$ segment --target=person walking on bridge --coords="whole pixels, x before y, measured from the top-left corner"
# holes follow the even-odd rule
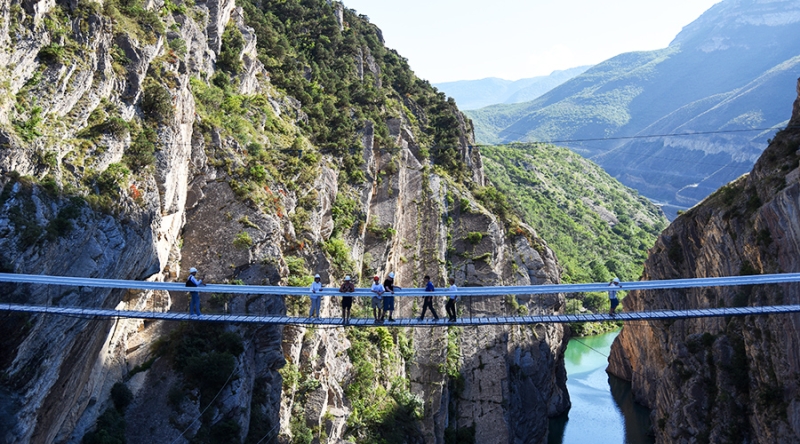
[[[401,287],[394,285],[395,272],[390,272],[384,282],[383,285],[385,292],[391,293],[388,295],[383,295],[383,308],[384,314],[388,314],[388,322],[394,322],[393,316],[393,312],[395,308],[395,300],[394,296],[395,290],[400,290]],[[381,321],[383,321],[383,314],[381,317]]]
[[[314,282],[310,285],[311,297],[311,305],[309,313],[309,318],[314,317],[319,318],[320,314],[321,297],[320,293],[322,292],[323,288],[321,282],[321,278],[319,274],[314,275]]]
[[[344,281],[340,287],[339,292],[345,294],[341,298],[342,315],[344,324],[349,324],[351,307],[352,307],[352,296],[346,294],[356,292],[353,284],[349,275],[344,277]]]
[[[608,297],[609,297],[610,307],[609,314],[612,316],[616,315],[615,310],[619,304],[619,300],[617,297],[617,293],[621,287],[619,278],[615,277],[609,284]]]
[[[385,288],[380,282],[380,278],[377,274],[373,279],[373,283],[371,289],[373,295],[371,300],[371,304],[373,312],[374,321],[377,323],[383,321],[382,304],[382,299],[385,292]]]
[[[419,318],[420,322],[424,319],[427,309],[429,308],[434,317],[435,322],[439,320],[438,314],[436,312],[433,305],[433,295],[431,294],[423,297],[423,301],[422,312]],[[434,286],[431,281],[430,276],[424,276],[425,288],[425,292],[434,292],[435,290]]]
[[[200,307],[200,297],[199,292],[195,291],[190,291],[190,316],[201,316]],[[189,271],[189,276],[186,282],[186,287],[194,287],[205,286],[202,280],[196,278],[197,270],[194,266]]]
[[[446,305],[446,309],[450,322],[455,322],[457,319],[457,315],[456,302],[458,301],[457,288],[455,284],[455,278],[449,278],[450,286],[447,290],[452,293],[449,296],[448,301]]]

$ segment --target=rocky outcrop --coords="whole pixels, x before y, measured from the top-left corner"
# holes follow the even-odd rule
[[[127,279],[171,280],[179,276],[183,231],[201,228],[187,223],[186,210],[190,183],[199,174],[206,182],[215,180],[215,170],[208,167],[201,138],[194,138],[195,104],[188,80],[214,68],[204,29],[186,15],[168,15],[166,21],[180,23],[180,39],[191,43],[185,63],[175,58],[156,63],[154,59],[165,54],[166,39],[140,39],[133,34],[113,34],[110,19],[80,3],[81,13],[69,15],[83,47],[53,59],[35,58],[50,41],[53,24],[48,29],[37,16],[48,13],[37,6],[32,16],[7,3],[3,9],[8,26],[1,37],[7,62],[18,64],[6,93],[17,99],[16,111],[4,106],[6,142],[0,149],[3,190],[0,217],[3,270],[24,273]],[[151,346],[165,332],[164,325],[132,321],[99,321],[47,316],[13,317],[2,326],[5,333],[3,368],[18,408],[14,427],[3,436],[3,442],[79,442],[110,403],[109,393],[114,383],[127,380],[130,371],[152,359]],[[127,130],[76,145],[72,139],[97,123],[88,123],[98,111],[113,112],[126,121],[138,115],[144,83],[155,63],[172,81],[169,99],[170,117],[154,125],[159,146],[152,169],[109,191],[115,200],[92,206],[61,191],[119,162],[132,142]],[[112,307],[163,311],[172,309],[171,295],[161,292],[129,292],[56,287],[5,286],[4,300],[46,305]],[[279,399],[280,377],[274,370],[283,365],[278,332],[263,328],[247,343],[247,349],[240,359],[241,383],[252,385],[256,379],[277,381]],[[20,124],[31,117],[33,101],[46,123],[59,122],[44,131],[49,136],[28,142],[18,136]],[[145,371],[128,382],[143,399],[160,390],[159,379],[170,373],[168,365],[155,365],[166,372]],[[240,398],[237,402],[222,401],[223,411],[249,405],[251,391],[231,386]],[[164,412],[146,403],[141,408],[151,416],[139,415],[134,403],[132,417],[152,419]],[[207,188],[207,202],[233,193],[221,186]],[[262,237],[272,236],[269,217],[249,216],[261,225]],[[281,255],[267,244],[243,255],[249,264],[251,254]],[[220,282],[232,274],[224,265],[209,277]],[[260,301],[262,311],[281,311],[283,303]],[[146,442],[151,431],[132,429],[129,438],[135,442],[138,432]],[[50,189],[35,184],[45,176],[52,180]],[[177,437],[179,432],[170,424],[164,436]],[[259,276],[247,280],[262,283],[266,264]],[[203,257],[189,247],[192,261]],[[217,7],[228,15],[231,5]],[[176,307],[186,307],[182,298]],[[277,423],[277,403],[273,416]],[[65,47],[70,41],[56,42]]]
[[[426,274],[441,288],[451,275],[459,286],[530,285],[559,282],[559,267],[553,254],[528,226],[520,228],[519,233],[509,234],[507,228],[466,190],[432,172],[429,166],[415,155],[418,150],[405,122],[399,121],[389,125],[401,149],[398,153],[366,152],[368,185],[360,192],[366,215],[362,228],[352,230],[348,240],[360,254],[354,256],[357,269],[365,270],[364,275],[396,273],[400,287],[420,287]],[[534,329],[517,327],[393,329],[394,334],[406,336],[414,346],[414,356],[404,358],[392,371],[410,381],[410,392],[420,400],[424,413],[418,434],[424,442],[443,442],[445,429],[474,429],[475,442],[539,442],[546,437],[548,417],[556,416],[570,408],[562,359],[568,337],[562,326],[537,325]],[[321,385],[301,400],[309,427],[325,430],[328,438],[336,442],[347,435],[341,426],[351,412],[351,401],[341,394],[353,372],[351,362],[342,351],[347,341],[344,330],[317,331],[309,338],[308,330],[292,328],[287,335],[297,338],[286,352],[287,360],[296,368],[309,369]],[[565,304],[563,294],[542,298],[519,297],[515,302],[493,298],[471,298],[462,302],[460,315],[478,317],[515,314],[521,311],[559,313]],[[420,314],[421,302],[399,297],[395,317],[414,317]],[[292,411],[297,411],[290,391],[284,394],[282,423],[288,425]],[[338,297],[323,298],[323,316],[339,316]],[[318,268],[324,276],[337,277],[323,262]],[[479,243],[467,239],[468,233],[482,233]],[[435,306],[441,318],[445,318],[443,299]],[[364,145],[373,146],[368,135]]]
[[[796,351],[799,337],[796,315],[735,317],[627,324],[614,344],[609,362],[609,372],[631,381],[637,399],[651,409],[657,442],[793,442],[800,439],[800,405],[797,401],[800,360]],[[800,247],[800,150],[800,101],[798,97],[789,126],[774,138],[749,175],[727,185],[676,220],[660,237],[645,265],[644,279],[662,279],[798,272]],[[633,291],[622,301],[626,311],[756,305],[798,304],[800,296],[795,285],[769,285],[681,290]]]
[[[9,272],[160,281],[184,281],[189,267],[197,267],[206,281],[268,285],[298,283],[297,263],[320,273],[331,286],[348,272],[355,276],[396,271],[399,286],[420,286],[426,273],[441,287],[451,275],[459,286],[559,283],[557,258],[530,227],[500,219],[473,194],[487,184],[469,121],[442,99],[442,106],[455,113],[456,159],[469,186],[436,170],[415,136],[423,132],[413,119],[432,124],[409,95],[402,98],[408,110],[387,110],[386,122],[366,121],[360,129],[363,182],[348,183],[340,156],[314,150],[300,126],[310,123],[300,101],[276,90],[258,56],[255,31],[244,25],[244,12],[233,2],[216,0],[190,4],[153,2],[132,12],[117,4],[35,2],[21,6],[4,2],[0,32],[1,59],[15,69],[0,70],[9,100],[0,101],[0,269]],[[278,436],[289,439],[300,414],[304,427],[336,443],[354,436],[347,423],[355,406],[347,391],[359,371],[351,360],[348,330],[228,326],[217,332],[242,338],[229,378],[214,397],[202,392],[174,360],[175,345],[190,327],[170,323],[8,315],[0,327],[1,394],[13,399],[0,404],[16,421],[2,438],[7,442],[78,442],[98,428],[97,417],[122,408],[127,442],[187,442],[220,432],[233,442]],[[409,442],[444,442],[445,430],[473,429],[476,441],[543,442],[548,418],[569,408],[562,358],[567,336],[562,326],[382,330],[386,354],[397,357],[383,363],[375,387],[402,392],[414,409]],[[11,285],[1,287],[2,301],[62,306],[115,307],[141,310],[187,310],[186,294]],[[222,123],[201,119],[199,89],[219,81],[239,99],[267,105],[263,115],[251,118],[252,131],[243,137]],[[563,310],[564,296],[475,299],[461,304],[462,317]],[[202,295],[204,310],[268,314],[297,309],[274,295]],[[225,48],[224,34],[232,26],[242,35],[241,69],[220,74],[215,64]],[[355,202],[355,223],[336,235],[344,249],[329,249],[336,229],[336,199],[345,194]],[[357,56],[360,77],[373,88],[384,88],[380,62],[365,46]],[[110,392],[121,382],[133,395],[128,409],[116,406]],[[260,170],[246,159],[283,144],[301,148],[257,160]],[[418,302],[399,298],[397,317],[418,316]],[[374,128],[387,129],[392,150],[376,146]],[[325,317],[339,315],[335,297],[322,305]],[[293,170],[283,183],[272,180],[278,169]],[[344,11],[338,2],[334,9],[341,31]]]

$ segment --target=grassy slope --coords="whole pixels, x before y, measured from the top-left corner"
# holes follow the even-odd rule
[[[656,51],[628,53],[613,58],[588,70],[583,74],[567,82],[534,101],[512,105],[496,105],[472,111],[465,112],[474,122],[477,140],[483,143],[495,143],[507,141],[534,140],[545,140],[581,136],[598,131],[615,131],[628,123],[631,118],[629,111],[630,103],[643,89],[636,85],[646,81],[651,77],[654,68],[675,53],[675,48]]]
[[[562,278],[568,282],[606,281],[615,274],[623,279],[633,280],[639,277],[649,247],[653,245],[657,234],[666,226],[667,221],[658,208],[629,188],[625,187],[605,173],[601,168],[564,148],[539,144],[516,144],[505,146],[482,147],[487,173],[495,187],[508,197],[524,220],[535,228],[557,254],[564,271]]]

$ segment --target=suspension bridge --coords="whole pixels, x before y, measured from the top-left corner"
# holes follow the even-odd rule
[[[553,314],[499,316],[461,317],[454,321],[410,318],[400,318],[392,322],[378,323],[368,318],[351,318],[347,325],[356,326],[391,326],[406,327],[508,325],[618,321],[622,322],[734,316],[786,314],[800,312],[800,304],[766,306],[722,307],[631,312],[621,312],[614,315],[586,313],[576,314]],[[335,326],[344,324],[342,318],[314,318],[268,314],[206,314],[195,316],[181,312],[145,311],[52,305],[37,305],[0,303],[0,311],[71,316],[93,319],[112,318],[176,321],[193,321],[272,325],[308,325]],[[309,288],[297,287],[211,284],[205,286],[188,288],[182,283],[138,281],[39,275],[0,273],[0,282],[32,285],[32,292],[39,286],[85,287],[129,290],[182,292],[193,291],[221,294],[240,294],[274,296],[309,296]],[[459,288],[455,293],[442,288],[432,293],[418,288],[401,289],[393,295],[398,298],[457,295],[462,298],[519,295],[527,296],[564,293],[606,292],[609,288],[608,283],[589,283],[585,284],[555,284],[520,286],[474,287]],[[778,284],[790,284],[800,282],[800,273],[762,275],[623,282],[619,288],[623,291]],[[323,288],[322,296],[349,296],[370,298],[373,294],[368,288],[359,288],[353,293],[339,293],[337,288]]]

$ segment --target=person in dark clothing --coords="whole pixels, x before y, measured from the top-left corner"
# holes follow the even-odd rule
[[[394,285],[395,272],[390,272],[385,280],[383,284],[385,291],[391,294],[383,296],[383,313],[388,315],[388,322],[394,322],[393,316],[393,312],[395,308],[394,292],[401,287]],[[383,314],[381,317],[381,321],[383,321]]]
[[[424,319],[427,310],[429,307],[434,317],[434,320],[438,321],[439,317],[434,308],[433,303],[433,295],[428,296],[426,295],[423,299],[423,303],[421,316],[419,318],[420,321]],[[434,286],[431,281],[429,276],[424,276],[425,286],[425,292],[434,292]]]
[[[191,300],[190,301],[190,316],[201,316],[200,307],[200,299],[199,292],[195,291],[190,291]],[[186,282],[186,287],[195,287],[204,286],[203,281],[196,278],[197,269],[193,267],[189,269],[190,274]]]
[[[341,302],[343,321],[344,324],[348,324],[350,319],[350,314],[352,303],[352,296],[342,296]],[[351,278],[349,275],[344,278],[344,281],[340,287],[339,292],[342,293],[353,293],[355,289],[354,285],[351,280]]]

